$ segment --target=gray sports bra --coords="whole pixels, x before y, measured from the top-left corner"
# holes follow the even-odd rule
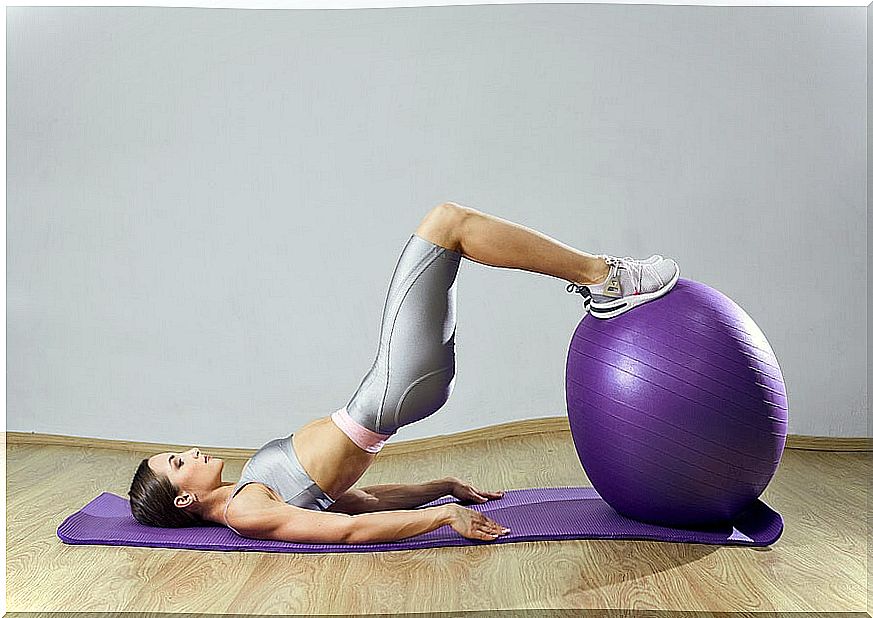
[[[246,485],[253,482],[263,483],[275,492],[288,504],[312,510],[324,510],[331,506],[335,501],[322,490],[306,472],[300,463],[294,451],[291,439],[294,433],[286,437],[272,440],[260,448],[247,463],[243,470],[241,477],[229,496],[224,509],[224,521],[230,529],[239,534],[227,521],[227,509],[234,496]]]

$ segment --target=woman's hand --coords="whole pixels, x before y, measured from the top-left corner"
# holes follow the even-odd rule
[[[456,503],[441,505],[447,510],[449,522],[453,529],[466,538],[481,540],[494,540],[502,535],[508,534],[511,530],[475,510],[465,508]]]
[[[471,501],[479,503],[483,503],[490,499],[498,499],[502,497],[504,492],[500,491],[495,492],[480,490],[468,483],[454,477],[447,478],[451,485],[451,495],[462,501]]]

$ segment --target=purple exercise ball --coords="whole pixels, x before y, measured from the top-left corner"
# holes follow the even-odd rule
[[[578,324],[569,347],[566,371],[566,399],[571,432],[580,461],[594,489],[616,512],[635,520],[672,527],[690,527],[729,523],[757,500],[775,474],[785,446],[788,420],[788,401],[780,366],[762,331],[742,308],[722,293],[702,283],[680,278],[671,292],[609,320],[586,316]]]

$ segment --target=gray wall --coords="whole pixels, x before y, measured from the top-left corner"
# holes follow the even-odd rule
[[[869,205],[873,200],[873,186],[869,181],[873,167],[870,155],[870,146],[873,142],[873,128],[868,121],[866,125],[867,153],[867,199]],[[865,57],[868,80],[873,68],[873,56],[869,42],[869,33],[873,27],[873,4],[868,4],[866,8],[867,46]],[[868,497],[867,520],[868,530],[873,530],[873,511],[869,507],[869,496],[873,495],[873,476],[868,475],[866,488]],[[867,568],[867,608],[873,608],[873,569]],[[870,414],[869,398],[866,402],[867,426],[867,436],[873,436],[873,418]],[[866,98],[867,119],[873,116],[873,99],[869,96],[869,87]],[[873,543],[867,542],[867,565],[873,564]],[[865,348],[865,366],[869,360],[869,343]],[[869,303],[866,308],[866,323],[870,322],[870,308]],[[866,227],[869,234],[870,224],[868,220]],[[866,258],[869,265],[869,251]],[[869,375],[869,368],[866,373]]]
[[[8,252],[8,430],[253,449],[347,403],[374,359],[386,289],[400,250],[427,209],[451,199],[539,230],[585,251],[644,256],[656,251],[677,258],[686,276],[718,288],[745,308],[766,334],[782,365],[790,399],[790,433],[826,436],[866,435],[866,8],[595,5],[494,5],[323,11],[84,7],[7,8]],[[463,260],[458,279],[457,377],[454,395],[438,414],[400,431],[395,441],[565,413],[564,372],[568,342],[580,316],[579,297],[565,293],[565,281],[543,275],[493,268]]]

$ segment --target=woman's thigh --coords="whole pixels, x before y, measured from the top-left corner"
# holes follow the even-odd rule
[[[373,432],[390,435],[401,427],[425,418],[440,408],[448,398],[454,385],[455,370],[456,280],[461,254],[413,234],[405,246],[393,274],[383,311],[379,347],[374,363],[346,407],[351,417]]]

